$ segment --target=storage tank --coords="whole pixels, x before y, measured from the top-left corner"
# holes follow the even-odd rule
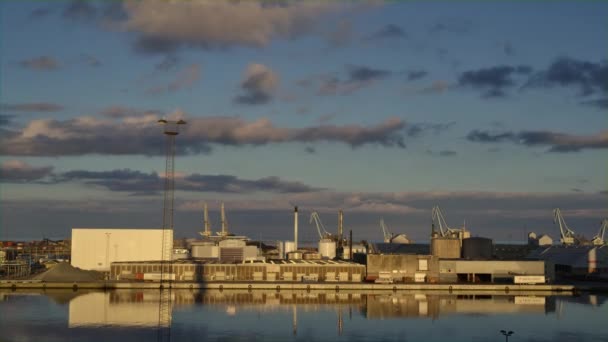
[[[285,241],[284,246],[284,252],[286,256],[289,252],[295,251],[295,243],[292,241]]]
[[[493,255],[493,242],[490,238],[476,237],[471,237],[462,240],[462,254],[463,258],[468,259],[491,259]]]
[[[431,239],[431,254],[439,258],[453,259],[460,258],[461,255],[460,240],[459,238],[441,237],[436,237]]]
[[[321,258],[334,259],[336,256],[336,242],[330,239],[323,239],[319,241],[319,245],[318,249],[319,253],[321,256]]]
[[[294,251],[287,253],[287,259],[290,260],[301,260],[303,257],[303,253],[299,251]]]
[[[319,253],[313,252],[307,252],[303,254],[303,259],[306,260],[317,260],[321,259],[321,255]]]

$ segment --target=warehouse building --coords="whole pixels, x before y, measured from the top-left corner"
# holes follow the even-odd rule
[[[517,260],[513,261],[497,260],[488,261],[484,260],[470,260],[448,259],[443,259],[439,261],[439,278],[441,282],[504,282],[513,283],[514,276],[520,275],[544,276],[554,280],[554,274],[550,272],[551,270],[546,268],[544,260]]]
[[[540,259],[545,261],[549,264],[554,265],[555,274],[562,275],[586,276],[593,274],[604,276],[608,276],[608,246],[569,246],[558,245],[538,249],[529,254],[527,258],[534,259]]]
[[[365,275],[365,266],[360,264],[342,261],[324,260],[278,260],[237,263],[221,263],[217,261],[206,261],[180,260],[174,262],[170,265],[157,262],[116,262],[111,264],[110,278],[116,280],[159,280],[162,268],[163,277],[178,281],[284,281],[361,282]]]
[[[439,277],[438,270],[439,268],[439,258],[429,255],[403,254],[394,254],[390,255],[384,254],[369,254],[367,257],[367,275],[366,280],[370,281],[385,282],[436,282]]]
[[[71,262],[72,266],[86,270],[109,271],[111,263],[119,261],[124,262],[133,261],[156,260],[162,260],[163,233],[163,229],[118,229],[96,228],[74,228],[72,231]],[[173,231],[169,230],[165,235],[170,241],[166,241],[166,246],[173,246]]]

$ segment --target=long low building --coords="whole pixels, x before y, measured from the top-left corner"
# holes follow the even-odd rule
[[[512,282],[516,275],[544,276],[550,279],[555,279],[550,267],[546,267],[546,263],[542,260],[514,260],[510,261],[500,260],[493,260],[489,261],[483,260],[440,259],[438,264],[439,266],[439,277],[442,282]]]
[[[214,261],[179,260],[171,264],[162,264],[156,261],[142,262],[115,262],[111,264],[110,278],[117,280],[155,280],[160,279],[161,267],[164,267],[163,277],[178,281],[290,281],[361,282],[365,275],[365,265],[345,261],[323,260],[278,260],[238,263],[221,263]]]

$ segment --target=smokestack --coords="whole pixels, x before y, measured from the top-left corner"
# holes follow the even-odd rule
[[[222,236],[224,237],[228,235],[227,225],[225,213],[224,204],[222,201],[221,206],[221,224],[222,228],[221,235]]]
[[[352,230],[350,230],[350,234],[349,251],[349,260],[353,261],[353,237]]]
[[[297,252],[298,248],[298,208],[296,205],[294,208],[294,248]]]
[[[339,246],[342,247],[343,245],[343,238],[344,240],[343,233],[343,212],[340,208],[339,213],[338,234],[339,238]]]

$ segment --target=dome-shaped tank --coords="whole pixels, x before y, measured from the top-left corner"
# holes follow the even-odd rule
[[[322,258],[334,259],[336,256],[336,242],[330,239],[323,239],[319,241],[319,245],[318,250],[321,257]]]
[[[468,259],[491,259],[493,255],[493,242],[490,238],[476,237],[470,237],[472,238],[462,239],[462,250],[463,258]]]
[[[294,251],[287,253],[287,259],[290,260],[301,260],[303,257],[303,253],[299,251]]]

